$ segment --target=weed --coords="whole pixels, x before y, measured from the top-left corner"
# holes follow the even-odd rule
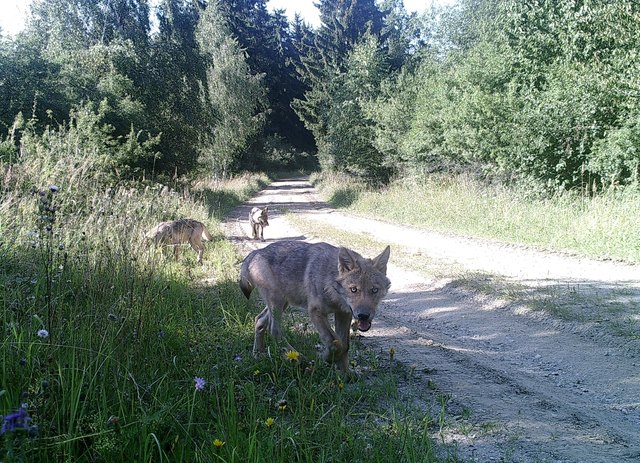
[[[335,208],[347,208],[350,212],[431,229],[536,246],[544,249],[568,251],[595,258],[610,258],[636,263],[640,262],[640,216],[628,212],[640,208],[640,195],[631,191],[612,191],[590,198],[568,192],[547,198],[535,198],[525,191],[495,186],[487,186],[465,177],[442,178],[437,176],[417,179],[403,179],[382,190],[366,190],[364,186],[344,177],[323,175],[311,179]],[[344,191],[350,191],[347,201],[343,200]]]
[[[348,383],[326,364],[315,361],[317,334],[304,329],[287,333],[299,350],[276,356],[276,346],[271,346],[271,355],[255,360],[251,354],[255,305],[246,302],[237,287],[236,274],[240,258],[228,242],[219,238],[207,244],[203,267],[195,265],[195,257],[188,252],[178,261],[150,251],[143,239],[144,231],[159,221],[190,216],[212,225],[222,209],[245,199],[250,192],[242,187],[211,193],[203,183],[188,196],[156,186],[140,189],[123,186],[106,190],[90,190],[89,183],[76,176],[73,188],[66,188],[62,181],[58,190],[32,195],[20,188],[6,192],[0,204],[3,243],[0,247],[0,300],[3,308],[0,318],[0,414],[7,419],[25,404],[29,430],[15,426],[0,435],[0,459],[8,461],[186,461],[193,462],[226,461],[326,462],[331,461],[437,461],[423,423],[408,411],[400,413],[395,399],[397,371],[380,367],[376,356],[359,355],[360,368],[372,376]]]

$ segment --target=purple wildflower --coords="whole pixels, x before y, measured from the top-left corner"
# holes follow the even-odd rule
[[[48,331],[45,329],[39,329],[37,333],[38,337],[43,338],[47,338],[49,335]]]
[[[235,355],[233,360],[236,362],[242,362],[242,356],[239,354],[237,354]]]
[[[28,431],[30,428],[28,424],[31,419],[28,414],[24,403],[17,411],[9,414],[4,417],[2,421],[2,426],[0,429],[0,435],[19,429],[23,429]]]
[[[204,379],[204,378],[199,377],[195,377],[194,379],[195,383],[195,387],[196,391],[200,391],[204,389],[206,382]]]

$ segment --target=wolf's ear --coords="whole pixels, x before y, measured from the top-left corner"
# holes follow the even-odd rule
[[[381,254],[374,258],[372,262],[374,267],[384,274],[386,275],[387,268],[387,264],[390,256],[390,246],[387,246]]]
[[[355,256],[347,248],[341,247],[339,250],[339,254],[338,259],[339,257],[338,269],[340,273],[345,273],[349,272],[353,270],[358,266],[357,261]]]
[[[269,211],[268,210],[268,206],[265,206],[263,210],[265,212]]]

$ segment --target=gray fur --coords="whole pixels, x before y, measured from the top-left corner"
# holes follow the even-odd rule
[[[258,239],[258,236],[264,242],[264,227],[269,226],[268,217],[268,206],[263,207],[265,208],[253,207],[249,216],[249,220],[252,230],[252,235],[254,239]]]
[[[312,323],[319,333],[324,345],[324,359],[335,363],[341,371],[348,371],[348,356],[350,327],[352,319],[358,328],[364,331],[369,329],[379,304],[388,291],[390,282],[385,273],[390,253],[389,246],[375,259],[368,259],[347,248],[338,248],[326,243],[309,243],[301,241],[280,241],[250,253],[243,261],[240,274],[240,287],[247,298],[256,287],[266,307],[256,318],[254,351],[256,355],[265,350],[264,335],[267,329],[278,339],[283,338],[279,321],[282,312],[289,306],[307,308]],[[330,326],[329,314],[334,314],[335,329]]]

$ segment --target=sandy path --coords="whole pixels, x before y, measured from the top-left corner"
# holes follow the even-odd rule
[[[289,212],[354,233],[368,233],[381,242],[391,244],[392,252],[389,274],[393,286],[372,328],[361,340],[365,347],[385,352],[394,346],[396,359],[407,364],[415,373],[401,383],[402,397],[429,411],[436,407],[434,389],[448,398],[448,414],[459,415],[459,426],[452,422],[443,436],[467,461],[568,462],[639,462],[640,454],[640,267],[593,261],[478,240],[449,236],[338,213],[319,201],[310,183],[294,180],[276,182],[234,213],[224,225],[226,234],[244,253],[275,240],[308,238],[284,219],[283,212]],[[435,280],[393,265],[394,248],[453,266],[500,276],[526,287],[563,287],[562,303],[585,315],[565,322],[539,311],[532,311],[519,300],[503,301],[465,289],[451,278]],[[251,206],[270,204],[270,226],[265,231],[266,243],[252,242],[247,218]],[[616,335],[615,328],[626,320],[624,336]]]

